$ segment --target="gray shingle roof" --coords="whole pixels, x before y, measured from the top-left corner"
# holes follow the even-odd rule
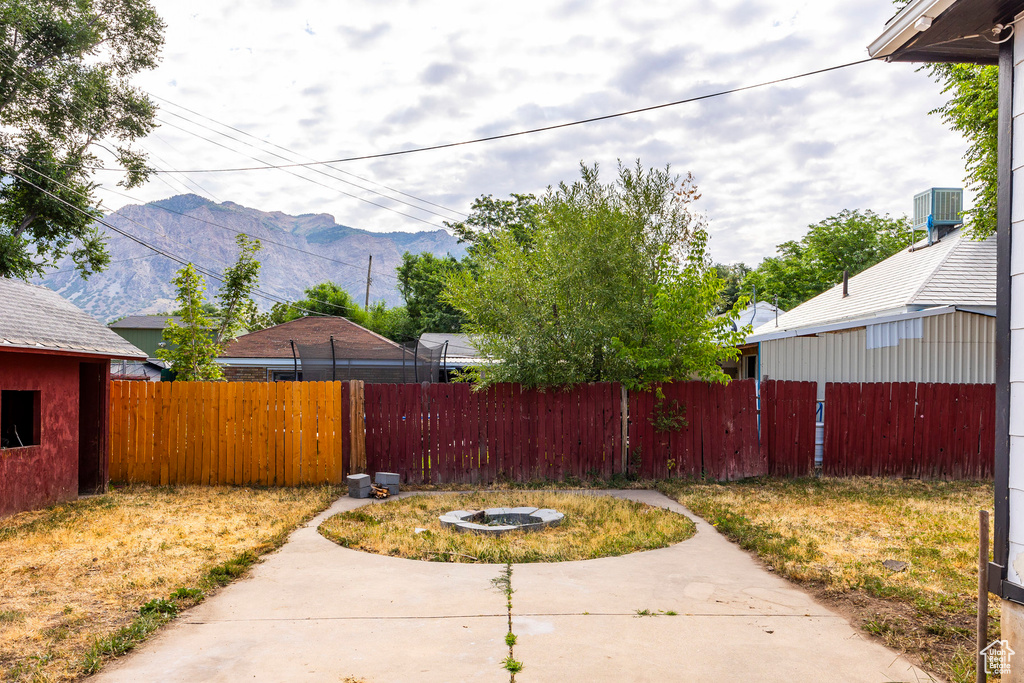
[[[133,316],[127,316],[108,325],[109,328],[124,329],[156,329],[163,330],[166,326],[168,319],[174,320],[174,322],[180,325],[182,318],[179,316],[155,315],[135,315]]]
[[[750,339],[756,341],[757,335],[847,321],[853,321],[934,306],[995,306],[996,272],[996,241],[994,236],[982,241],[971,240],[959,230],[955,230],[930,247],[922,248],[926,241],[917,244],[914,251],[906,249],[849,279],[849,296],[844,298],[841,283],[780,316],[776,327],[773,321],[755,329]]]
[[[0,348],[18,348],[61,351],[118,358],[145,358],[145,353],[140,350],[55,292],[44,287],[12,279],[0,278]]]

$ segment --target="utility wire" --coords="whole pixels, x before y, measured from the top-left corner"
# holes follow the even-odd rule
[[[327,185],[316,180],[298,174],[290,170],[291,166],[276,166],[268,164],[264,167],[283,171],[298,178],[315,184],[348,197],[370,204],[377,207],[420,222],[438,229],[443,229],[442,227],[424,219],[375,202]],[[254,157],[234,149],[214,140],[164,120],[163,124],[184,132],[222,148],[249,158],[257,162],[266,163]],[[442,216],[430,210],[413,207],[418,210],[427,211],[436,215]],[[154,171],[154,173],[169,173],[166,171]],[[178,171],[171,171],[172,174]]]
[[[167,251],[153,245],[137,237],[101,218],[96,218],[97,222],[114,232],[134,241],[162,255],[183,265],[191,264],[199,272],[220,282],[224,281],[223,275],[186,260]],[[61,203],[78,212],[92,216],[88,212],[68,202],[60,197],[37,185],[15,172],[9,170],[5,172],[40,191]],[[319,315],[319,313],[302,307],[294,303],[255,287],[252,293],[257,296],[314,315]],[[197,252],[176,242],[167,236],[156,232],[138,222],[122,217],[129,221],[190,251]],[[346,311],[353,310],[349,307],[320,300],[307,298],[306,300],[340,309]],[[32,171],[39,175],[57,184],[63,184],[37,171]]]
[[[446,220],[451,220],[451,217],[417,205],[407,201],[389,196],[377,191],[347,180],[339,178],[316,167],[311,167],[309,169],[334,181],[344,183],[379,196],[388,200],[396,202],[412,208],[416,210],[428,213]],[[223,132],[199,122],[172,111],[164,110],[163,113],[176,117],[191,124],[212,132],[216,134],[234,141],[245,146],[253,148],[282,160],[289,162],[293,161],[293,160],[275,152],[265,149],[234,136]],[[165,120],[165,124],[177,129],[211,142],[209,139],[175,125],[171,124]],[[380,205],[360,197],[339,191],[343,194],[361,201],[367,202],[379,207],[382,205]],[[418,202],[419,201],[430,204],[433,206],[437,206],[451,213],[458,213],[463,216],[469,216],[466,214],[442,207],[432,203],[417,199]],[[237,150],[230,150],[262,163],[266,163],[261,160],[244,153]],[[415,197],[406,193],[395,190],[391,191],[416,199]],[[301,179],[309,181],[313,180],[293,173],[292,174]],[[218,124],[234,130],[239,130],[225,124]],[[290,152],[294,157],[298,153]],[[338,170],[333,167],[328,165],[332,170]],[[163,98],[155,98],[159,100]],[[373,181],[365,181],[369,183]],[[404,216],[408,214],[400,214]],[[231,149],[226,147],[224,148]],[[380,207],[384,208],[388,207]]]
[[[166,207],[153,203],[145,201],[127,194],[112,189],[101,185],[97,189],[147,205],[153,206],[167,212],[176,214],[190,219],[218,227],[241,235],[245,231],[236,230],[232,228],[210,221],[181,212],[175,211]],[[262,241],[305,254],[350,267],[355,268],[361,271],[363,267],[360,265],[347,262],[336,259],[320,254],[289,245],[265,238],[261,238]],[[69,189],[73,189],[55,180],[44,175],[38,170],[21,162],[6,154],[2,154],[12,161],[21,165],[39,175],[45,177],[55,183],[60,184]],[[40,93],[45,94],[41,89],[30,81],[16,72],[15,75],[24,82],[37,89]],[[201,192],[212,195],[209,191],[204,188],[190,179],[185,178],[194,184]],[[384,273],[380,276],[390,279],[395,282],[398,282],[397,278],[389,274]],[[167,183],[168,182],[158,176],[159,179],[173,191],[178,192],[174,188]],[[81,124],[85,125],[81,120],[76,117],[76,120]],[[440,227],[428,222],[426,222],[434,227]],[[145,150],[150,154],[154,156],[152,152]],[[85,196],[80,193],[76,191],[80,196]],[[414,217],[415,220],[423,220]],[[186,191],[191,191],[187,188],[186,186]],[[81,109],[77,109],[80,113]],[[389,207],[381,207],[385,209]]]
[[[437,150],[523,136],[617,118],[700,101],[781,83],[876,61],[873,57],[856,61],[815,70],[795,75],[735,88],[617,113],[604,115],[541,127],[456,142],[411,148],[388,152],[353,156],[329,160],[253,167],[231,167],[208,169],[174,170],[168,173],[215,173],[253,171],[286,168],[306,167],[390,157]],[[119,170],[121,169],[103,168],[95,170]]]
[[[150,92],[149,95],[154,98],[214,123],[268,145],[289,153],[294,156],[303,157],[310,161],[316,161],[310,157],[268,140],[264,140],[241,129],[232,126]],[[337,172],[383,188],[422,203],[468,218],[469,214],[432,202],[381,183],[369,179],[333,166],[326,166]],[[164,110],[165,112],[174,115],[171,111]],[[197,125],[202,125],[197,122],[191,121]]]
[[[264,164],[266,168],[278,168],[298,178],[346,196],[425,224],[437,229],[443,229],[443,227],[432,222],[338,189],[288,170],[285,166],[276,167],[252,156],[165,120],[162,124],[176,129],[227,150]],[[337,182],[343,182],[394,201],[405,204],[417,210],[428,212],[443,218],[449,218],[431,210],[418,207],[402,200],[396,199],[357,185],[322,172],[318,172]],[[18,66],[10,62],[0,60],[9,67],[12,73],[21,81],[34,88],[45,97],[47,94],[42,88],[18,72]],[[162,169],[154,164],[151,173],[159,178],[162,175],[186,175],[187,171],[180,172],[174,169]],[[125,172],[126,169],[91,165],[90,170],[99,170]],[[84,113],[79,107],[61,102],[67,109],[76,111],[80,114]],[[193,180],[186,178],[204,194],[213,195]],[[140,143],[135,143],[149,155],[156,156]],[[207,127],[209,130],[233,139],[233,137]],[[187,121],[188,119],[172,112],[166,112]],[[72,117],[84,127],[84,123],[79,117]],[[250,144],[240,140],[235,140],[243,144]],[[281,156],[268,151],[275,156]],[[196,125],[203,125],[193,122]]]
[[[99,187],[98,189],[157,209],[229,231],[235,234],[250,234],[237,229],[182,212],[151,202],[147,202],[128,194],[105,187]],[[364,266],[340,260],[262,237],[258,237],[262,243],[267,243],[332,262],[362,270]],[[63,183],[46,175],[29,165],[1,151],[0,155],[17,164],[87,199],[86,195]],[[380,273],[377,277],[384,277],[398,283],[398,277],[385,273]],[[169,240],[174,241],[167,234],[155,233]],[[126,217],[122,217],[126,220],[137,223]],[[149,228],[141,226],[152,232]]]

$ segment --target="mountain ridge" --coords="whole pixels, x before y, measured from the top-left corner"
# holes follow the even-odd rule
[[[265,311],[277,300],[297,300],[305,288],[323,281],[335,281],[361,302],[365,297],[368,256],[373,256],[370,302],[383,301],[390,306],[402,304],[394,272],[406,251],[461,258],[466,248],[445,230],[378,233],[338,223],[334,216],[325,213],[289,214],[279,211],[267,212],[228,201],[218,203],[193,194],[183,194],[144,204],[127,205],[107,215],[104,221],[156,247],[217,274],[237,258],[236,234],[244,233],[264,243],[256,258],[263,263],[256,303]],[[175,291],[170,279],[182,265],[97,223],[106,240],[112,260],[107,270],[82,280],[68,257],[58,264],[57,270],[34,280],[58,292],[94,316],[106,321],[132,314],[162,312],[174,308]],[[207,299],[213,299],[219,284],[214,278],[205,278]]]

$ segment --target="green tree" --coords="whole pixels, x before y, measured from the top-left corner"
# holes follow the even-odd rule
[[[252,320],[258,316],[258,309],[252,297],[252,293],[258,283],[261,263],[254,257],[261,247],[260,241],[240,233],[236,239],[239,249],[239,255],[235,263],[224,270],[222,282],[217,295],[220,322],[215,339],[217,344],[222,344],[241,333]]]
[[[747,293],[743,291],[743,280],[752,271],[747,265],[741,262],[734,264],[725,264],[717,263],[713,266],[718,277],[723,283],[715,308],[715,314],[725,313],[733,309],[741,296]]]
[[[405,307],[388,308],[383,301],[371,305],[369,310],[362,308],[349,293],[336,283],[324,282],[310,287],[304,290],[304,298],[290,303],[279,303],[274,305],[269,316],[269,324],[261,325],[279,324],[307,316],[325,316],[344,317],[361,326],[397,342],[403,342],[415,340],[419,335]]]
[[[470,217],[461,222],[443,222],[446,226],[454,232],[461,242],[469,243],[469,254],[470,260],[489,251],[499,236],[507,235],[524,249],[529,249],[533,242],[533,236],[537,229],[541,213],[541,208],[536,197],[531,194],[513,194],[510,199],[495,199],[490,195],[483,195],[472,202]]]
[[[872,212],[845,210],[836,215],[809,226],[808,231],[800,241],[787,241],[777,246],[778,256],[767,258],[744,278],[742,288],[746,293],[756,286],[758,299],[770,301],[777,295],[780,308],[788,310],[826,290],[841,281],[844,269],[852,276],[889,257],[912,242],[912,230],[907,218],[891,218],[887,215],[880,216]]]
[[[538,203],[528,243],[512,230],[493,230],[487,234],[487,249],[475,254],[475,275],[468,269],[449,273],[445,298],[467,315],[465,330],[474,335],[483,354],[498,361],[487,368],[486,382],[515,381],[530,386],[567,385],[591,381],[622,381],[633,387],[693,375],[725,381],[717,361],[735,355],[729,321],[710,316],[721,284],[705,253],[707,234],[701,219],[690,211],[690,204],[699,197],[691,177],[677,178],[667,169],[645,169],[638,161],[634,169],[620,165],[616,183],[601,184],[597,167],[581,166],[581,180],[549,190]],[[688,316],[686,320],[673,320],[678,313]]]
[[[330,281],[314,285],[305,289],[303,298],[291,303],[284,304],[280,303],[273,305],[271,316],[274,325],[311,315],[345,317],[362,326],[367,320],[366,313],[343,287]]]
[[[215,361],[221,350],[214,337],[216,324],[204,311],[205,297],[205,282],[190,262],[177,272],[172,281],[178,292],[177,298],[181,319],[181,325],[169,319],[162,336],[167,343],[167,348],[157,350],[157,357],[168,362],[178,381],[206,381],[223,379],[222,371]]]
[[[964,64],[938,64],[928,67],[931,75],[943,85],[943,93],[950,94],[950,100],[930,113],[939,115],[954,130],[962,134],[969,143],[965,158],[967,175],[964,180],[966,187],[975,192],[974,207],[965,212],[966,230],[975,238],[984,238],[996,231],[996,208],[998,177],[997,151],[998,125],[998,67]]]
[[[468,267],[467,262],[461,262],[450,256],[439,258],[430,253],[414,254],[407,252],[403,255],[403,262],[397,269],[399,290],[403,297],[408,317],[417,337],[424,332],[434,332],[451,333],[461,331],[464,318],[462,313],[442,298],[446,278],[449,273],[456,272]]]
[[[164,25],[148,0],[77,0],[68,3],[43,0],[8,0],[0,5],[0,155],[0,276],[27,278],[42,273],[44,268],[69,255],[83,276],[104,269],[109,260],[104,241],[95,227],[95,185],[90,182],[91,167],[100,164],[92,149],[101,144],[127,172],[120,184],[131,188],[147,179],[146,158],[132,147],[133,141],[146,135],[155,126],[155,105],[129,82],[134,73],[156,67]]]

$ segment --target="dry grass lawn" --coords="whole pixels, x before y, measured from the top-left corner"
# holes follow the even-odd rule
[[[696,531],[693,523],[681,515],[633,501],[587,494],[520,490],[458,494],[421,495],[368,505],[330,518],[319,527],[323,535],[343,546],[375,553],[429,561],[502,563],[547,562],[590,559],[664,547],[689,538]],[[566,515],[560,526],[534,532],[514,532],[496,538],[442,528],[437,517],[449,511],[528,506],[556,509]],[[416,534],[416,528],[426,529]]]
[[[291,489],[257,489],[221,487],[152,488],[139,486],[0,520],[0,678],[11,681],[67,681],[98,669],[106,658],[123,653],[179,610],[200,601],[206,593],[240,575],[261,554],[278,546],[293,528],[327,506],[339,493],[330,487]]]
[[[977,588],[978,510],[993,507],[992,483],[964,482],[928,482],[855,478],[823,479],[757,480],[720,485],[663,482],[661,488],[746,548],[755,551],[774,571],[814,589],[824,601],[850,615],[861,627],[883,639],[890,646],[917,657],[926,667],[952,681],[974,681],[973,641]],[[998,635],[998,603],[992,600],[991,640]],[[908,563],[903,571],[891,571],[881,564],[889,559]]]

